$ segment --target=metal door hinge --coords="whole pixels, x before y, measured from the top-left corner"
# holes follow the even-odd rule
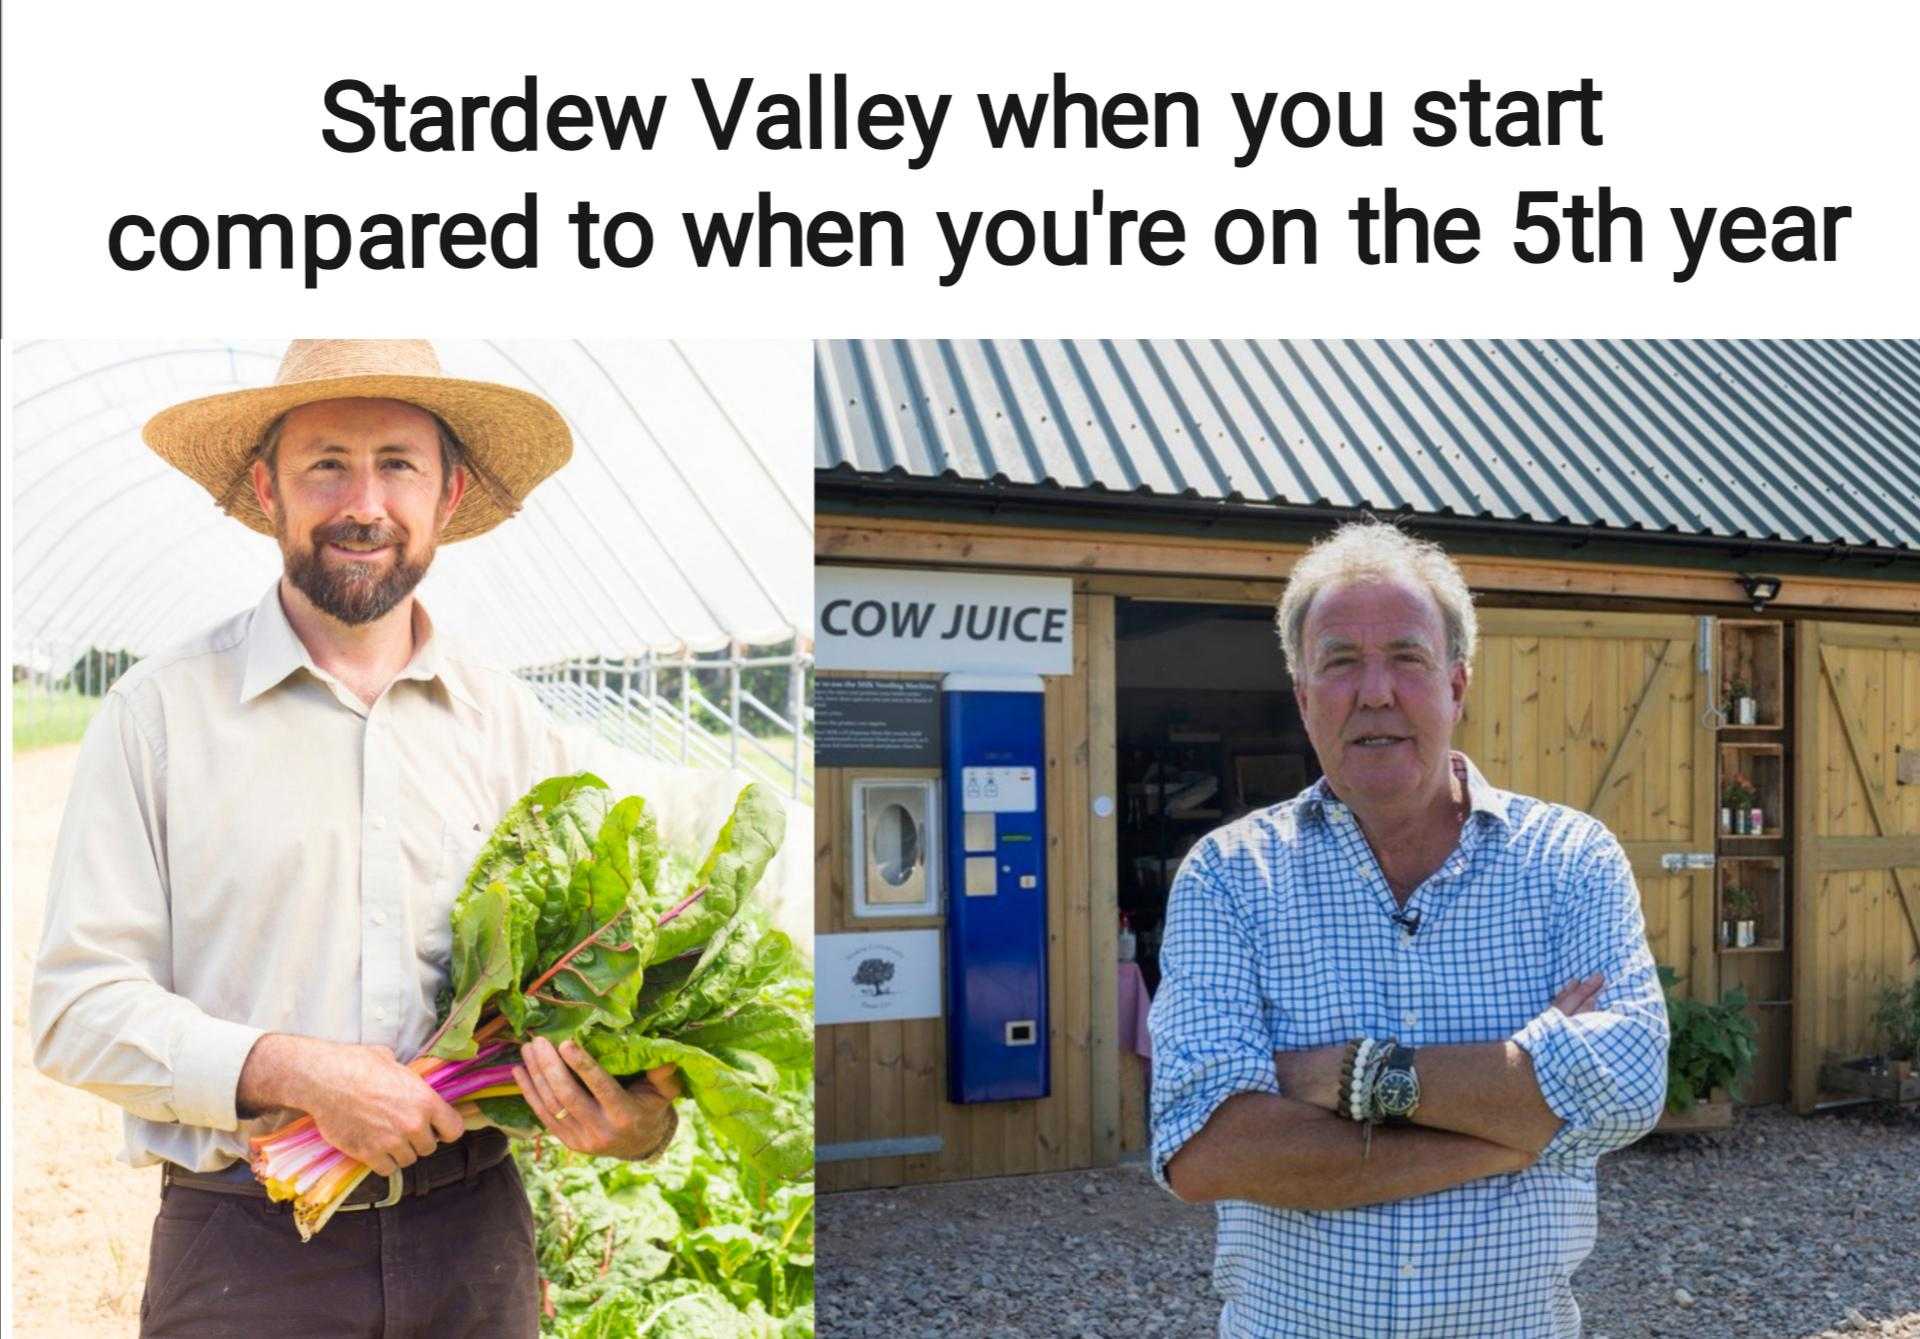
[[[1683,872],[1689,870],[1710,870],[1714,868],[1716,858],[1714,852],[1668,852],[1661,855],[1661,865],[1666,872]]]

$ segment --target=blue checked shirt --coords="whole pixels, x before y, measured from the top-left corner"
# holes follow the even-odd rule
[[[1414,1339],[1573,1339],[1581,1330],[1569,1278],[1591,1250],[1595,1229],[1595,1159],[1644,1135],[1664,1107],[1668,1026],[1634,880],[1621,845],[1599,821],[1572,809],[1495,789],[1457,752],[1472,807],[1456,850],[1406,903],[1419,928],[1409,935],[1391,919],[1399,910],[1358,823],[1321,780],[1298,797],[1213,832],[1188,855],[1173,886],[1161,957],[1163,981],[1150,1013],[1154,1052],[1152,1169],[1164,1186],[1167,1163],[1231,1095],[1279,1092],[1271,1052],[1342,1044],[1361,1034],[1419,1047],[1512,1039],[1529,1053],[1545,1101],[1564,1124],[1531,1168],[1396,1202],[1340,1211],[1287,1211],[1235,1199],[1219,1202],[1214,1284],[1224,1300],[1221,1335]],[[1567,1018],[1549,1004],[1563,985],[1600,970],[1607,982],[1593,1012]]]

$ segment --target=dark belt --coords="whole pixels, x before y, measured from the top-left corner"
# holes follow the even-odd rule
[[[346,1198],[337,1212],[389,1207],[405,1196],[423,1196],[447,1186],[470,1180],[506,1160],[511,1148],[508,1138],[498,1130],[483,1128],[384,1178],[368,1175]],[[269,1197],[265,1186],[253,1177],[247,1163],[238,1162],[216,1173],[190,1172],[168,1162],[163,1169],[163,1189],[168,1186],[263,1199]]]

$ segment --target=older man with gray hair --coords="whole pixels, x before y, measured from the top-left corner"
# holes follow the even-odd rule
[[[1569,1279],[1594,1243],[1596,1158],[1645,1134],[1664,1104],[1668,1026],[1633,878],[1620,842],[1590,815],[1493,787],[1450,741],[1466,702],[1477,629],[1471,598],[1457,566],[1437,547],[1377,521],[1345,525],[1298,562],[1277,615],[1297,702],[1324,775],[1299,796],[1215,831],[1192,850],[1173,887],[1154,1011],[1153,1173],[1181,1199],[1218,1204],[1215,1288],[1223,1296],[1222,1335],[1508,1339],[1581,1333]]]

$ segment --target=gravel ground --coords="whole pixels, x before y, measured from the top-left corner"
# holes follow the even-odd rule
[[[1653,1138],[1601,1162],[1599,1245],[1574,1279],[1589,1338],[1786,1339],[1867,1333],[1920,1339],[1920,1112],[1883,1119],[1849,1113],[1801,1119],[1777,1108],[1742,1112],[1735,1130],[1724,1135]],[[1210,1285],[1212,1210],[1182,1204],[1153,1185],[1141,1166],[828,1196],[818,1206],[818,1323],[821,1336],[1125,1336],[1206,1334],[1218,1315]]]

